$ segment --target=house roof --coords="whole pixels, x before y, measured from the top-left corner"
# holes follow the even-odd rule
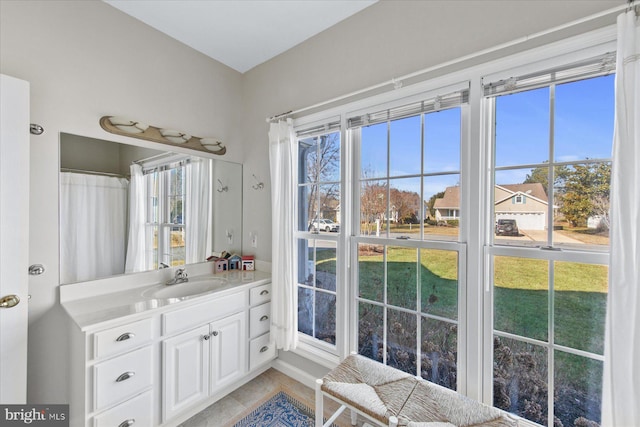
[[[548,198],[541,183],[527,183],[525,184],[514,184],[496,185],[496,187],[501,188],[513,194],[520,193],[533,196],[543,202],[548,203]],[[437,198],[434,203],[434,208],[439,209],[458,209],[460,206],[460,186],[452,186],[445,189],[444,196],[441,198]]]
[[[544,202],[549,202],[544,188],[541,183],[526,183],[524,184],[515,184],[495,185],[504,189],[505,189],[514,193],[520,192],[524,194],[528,194]]]
[[[453,186],[445,188],[445,195],[441,198],[437,198],[434,203],[434,208],[438,209],[447,208],[459,208],[460,204],[460,186]]]

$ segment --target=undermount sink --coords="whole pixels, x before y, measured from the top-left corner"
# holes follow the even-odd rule
[[[183,283],[174,285],[157,285],[147,289],[142,293],[143,297],[160,299],[183,298],[204,294],[210,292],[223,286],[227,283],[227,279],[219,278],[205,277],[207,278],[195,278]]]

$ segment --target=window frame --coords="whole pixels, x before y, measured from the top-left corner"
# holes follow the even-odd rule
[[[513,245],[503,241],[496,241],[496,236],[488,226],[484,251],[484,290],[485,298],[483,308],[484,318],[483,373],[486,380],[483,386],[484,402],[493,406],[493,385],[494,379],[493,364],[494,354],[493,339],[497,336],[535,345],[547,351],[547,425],[553,425],[555,403],[554,399],[555,383],[555,350],[597,361],[604,362],[604,356],[584,350],[572,348],[555,343],[555,314],[554,273],[551,269],[556,262],[562,262],[609,266],[609,246],[596,248],[590,245],[581,251],[580,248],[551,245],[553,229],[548,225],[552,223],[552,212],[555,190],[549,196],[547,228],[547,244],[540,242],[535,246]],[[497,330],[494,325],[495,299],[494,262],[497,257],[522,258],[541,260],[549,263],[548,290],[549,294],[547,324],[548,335],[545,341]],[[484,142],[487,158],[487,185],[485,198],[487,203],[486,216],[486,224],[494,223],[495,213],[495,174],[503,170],[516,169],[525,169],[529,167],[540,167],[542,164],[497,166],[495,162],[495,125],[496,99],[501,95],[485,95],[481,101],[481,105],[485,114],[486,132]],[[552,62],[544,61],[521,67],[512,73],[527,71],[533,73],[556,67],[565,67],[575,61],[574,55],[557,56]],[[551,82],[541,87],[549,87],[551,104],[549,114],[550,126],[549,133],[550,154],[554,151],[554,122],[555,84],[568,83],[564,81],[560,83]],[[550,156],[546,164],[550,169],[559,165],[610,163],[612,159],[585,159],[568,162],[557,161]],[[527,426],[539,426],[538,423],[519,417],[520,422]],[[594,54],[589,50],[590,55],[584,54],[584,60],[604,53]],[[596,76],[581,77],[568,82],[576,82]]]
[[[344,199],[345,189],[344,179],[345,175],[345,161],[346,151],[342,117],[330,116],[310,122],[303,120],[296,120],[294,124],[295,141],[296,165],[294,177],[296,185],[295,200],[295,211],[296,224],[294,224],[295,253],[300,254],[298,245],[301,240],[322,240],[335,242],[336,248],[336,344],[332,345],[298,331],[298,347],[293,351],[300,355],[311,359],[326,367],[333,368],[339,363],[345,353],[347,346],[346,340],[347,332],[338,326],[347,321],[346,311],[346,287],[344,262],[338,262],[346,252],[344,248],[346,240]],[[340,139],[340,162],[339,181],[330,181],[339,184],[340,190],[340,202],[341,206],[339,219],[340,233],[324,233],[314,232],[305,227],[301,228],[299,223],[302,217],[300,209],[300,186],[299,175],[301,166],[299,148],[299,140],[328,134],[338,132]],[[298,290],[301,285],[296,279],[296,302]],[[319,290],[313,289],[314,294]],[[303,289],[308,287],[302,284]]]
[[[466,228],[466,214],[461,217],[457,238],[453,240],[439,238],[431,239],[424,235],[424,218],[422,218],[419,237],[406,240],[386,236],[372,237],[360,233],[360,190],[362,181],[385,181],[387,184],[395,179],[410,177],[420,179],[422,188],[424,179],[434,176],[458,175],[461,184],[459,213],[465,211],[467,190],[462,183],[466,177],[463,167],[465,163],[463,146],[469,146],[469,102],[461,102],[458,106],[445,108],[460,108],[460,169],[456,171],[428,172],[424,171],[424,142],[425,116],[441,110],[420,112],[421,140],[421,169],[419,174],[415,175],[390,176],[388,166],[385,175],[375,178],[361,177],[361,126],[347,130],[348,141],[353,154],[351,169],[352,190],[351,221],[352,232],[349,246],[351,294],[349,299],[350,305],[350,348],[357,352],[359,345],[358,323],[360,302],[382,307],[384,311],[383,340],[383,363],[386,363],[387,351],[387,308],[414,315],[419,319],[428,318],[457,325],[457,378],[456,391],[466,390],[467,294],[467,247],[463,233]],[[419,304],[413,309],[398,308],[387,301],[385,276],[385,294],[381,303],[359,297],[359,275],[358,248],[360,244],[380,245],[386,247],[400,247],[420,249],[432,249],[456,252],[458,261],[457,316],[456,320],[446,319],[434,315],[423,313]],[[440,95],[464,90],[469,87],[469,81],[436,88],[409,98],[404,98],[390,103],[377,105],[368,109],[378,110],[400,108],[409,103],[437,99]],[[421,322],[417,322],[416,341],[416,371],[413,375],[420,374],[421,346]],[[348,117],[367,113],[365,109],[355,113],[347,114]],[[417,301],[421,301],[420,286],[417,286]],[[389,132],[390,121],[386,121]],[[386,270],[386,256],[383,261]],[[391,207],[391,201],[386,204]]]
[[[347,286],[358,278],[351,258],[357,249],[352,230],[357,230],[359,219],[346,215],[348,202],[357,191],[357,181],[354,177],[354,143],[346,132],[348,117],[374,109],[384,104],[390,107],[409,103],[429,93],[465,82],[470,88],[467,126],[462,131],[468,143],[461,146],[461,185],[466,189],[461,196],[461,209],[466,212],[473,208],[474,215],[468,215],[460,224],[459,241],[465,245],[466,262],[464,276],[465,319],[466,335],[464,341],[459,337],[460,350],[458,384],[458,392],[490,405],[493,401],[492,337],[493,317],[493,297],[489,285],[492,281],[489,249],[494,231],[492,208],[494,197],[491,174],[492,136],[486,124],[492,119],[492,113],[486,104],[482,91],[483,79],[495,80],[542,70],[592,57],[616,50],[616,28],[612,25],[591,31],[587,31],[547,44],[524,41],[516,54],[506,48],[480,60],[463,60],[434,67],[421,75],[420,80],[413,78],[403,86],[390,86],[388,91],[294,119],[295,126],[324,121],[337,116],[341,119],[343,153],[342,158],[343,205],[340,242],[344,256],[342,261],[345,305],[341,311],[348,323],[342,324],[342,329],[348,330],[346,343],[334,358],[317,359],[313,348],[302,344],[295,352],[332,369],[337,362],[348,355],[348,351],[357,349],[356,333],[357,305],[353,303],[357,294],[353,286]],[[570,248],[560,251],[547,251],[544,256],[581,261],[585,259],[583,253],[576,254]],[[609,254],[593,252],[587,255],[596,263],[607,264]],[[492,249],[497,253],[522,253],[522,248],[501,247]],[[522,426],[537,425],[521,418]],[[464,272],[459,271],[461,281]]]
[[[156,259],[150,257],[146,257],[148,263],[147,268],[156,269],[163,263],[173,268],[171,257],[171,236],[167,242],[166,235],[170,236],[173,228],[180,228],[184,236],[186,229],[186,225],[184,222],[187,196],[186,191],[186,166],[189,161],[181,161],[177,162],[172,162],[164,166],[154,166],[143,171],[147,194],[152,186],[151,180],[155,180],[157,184],[157,193],[153,199],[148,193],[145,199],[147,218],[144,225],[147,230],[157,228]],[[179,169],[182,176],[182,222],[179,224],[171,222],[170,213],[170,203],[171,171]],[[151,244],[151,248],[145,247],[145,252],[149,253],[153,253],[153,247],[152,242],[147,241],[147,244]],[[149,221],[151,212],[154,212],[155,222]],[[175,265],[177,266],[186,264],[184,263]],[[153,263],[157,263],[154,267]]]

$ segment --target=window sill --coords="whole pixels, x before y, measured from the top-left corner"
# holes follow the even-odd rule
[[[328,349],[321,348],[319,345],[312,344],[310,339],[299,335],[299,342],[297,348],[292,352],[313,362],[330,369],[335,368],[340,362],[340,358]]]

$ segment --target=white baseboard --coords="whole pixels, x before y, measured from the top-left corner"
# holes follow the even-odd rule
[[[284,362],[280,359],[277,359],[272,362],[272,367],[278,371],[298,381],[311,389],[315,389],[315,380],[317,379],[310,374],[288,363]]]

